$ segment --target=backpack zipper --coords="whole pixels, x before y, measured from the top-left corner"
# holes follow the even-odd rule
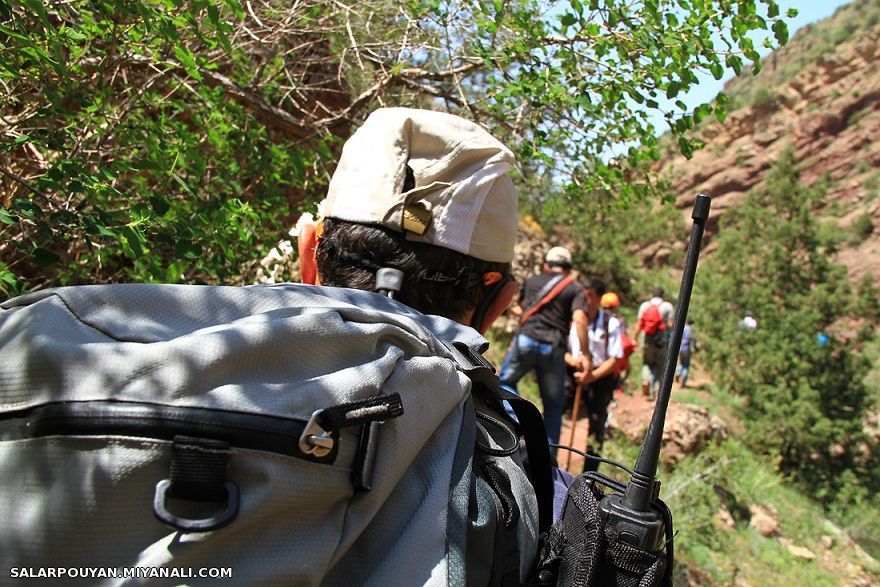
[[[399,394],[391,394],[317,410],[309,420],[196,407],[182,407],[136,402],[99,400],[94,401],[53,402],[9,413],[0,418],[0,441],[63,435],[74,436],[120,435],[173,441],[176,436],[182,435],[223,440],[235,447],[276,453],[321,463],[333,463],[338,451],[338,431],[344,427],[382,421],[403,415]],[[321,450],[308,450],[315,445]]]

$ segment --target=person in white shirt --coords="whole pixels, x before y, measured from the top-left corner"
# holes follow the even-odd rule
[[[595,439],[597,449],[601,449],[605,436],[605,429],[608,413],[608,408],[617,385],[618,374],[617,369],[618,360],[624,356],[621,338],[622,330],[620,320],[609,312],[600,308],[600,300],[606,289],[604,283],[597,279],[589,279],[585,285],[586,310],[589,322],[588,339],[590,362],[590,370],[586,372],[580,371],[575,373],[576,380],[585,384],[585,392],[590,434]],[[570,345],[577,345],[575,337],[570,337]],[[572,348],[572,352],[575,356],[580,352],[580,348]]]

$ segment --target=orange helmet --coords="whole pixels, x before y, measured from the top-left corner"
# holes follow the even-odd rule
[[[600,300],[600,306],[603,308],[616,308],[620,306],[620,302],[619,298],[617,294],[613,292],[608,292],[603,294]]]

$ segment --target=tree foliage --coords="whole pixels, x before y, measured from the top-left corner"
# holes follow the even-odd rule
[[[821,238],[812,210],[820,189],[808,189],[800,183],[791,148],[781,153],[764,188],[750,194],[740,208],[726,212],[715,250],[705,267],[696,304],[704,344],[718,382],[746,398],[746,415],[751,446],[777,457],[780,469],[794,476],[812,493],[831,502],[843,487],[849,485],[846,496],[852,498],[861,491],[866,495],[878,488],[876,447],[871,447],[863,431],[869,397],[861,378],[868,366],[854,345],[858,342],[851,330],[859,306],[842,266],[832,261],[833,250]],[[744,329],[739,323],[747,311],[757,319],[758,330]],[[828,337],[827,345],[818,340],[820,333]]]
[[[252,280],[257,259],[280,238],[304,202],[320,198],[340,142],[371,109],[384,104],[444,108],[482,122],[520,153],[524,183],[547,178],[578,198],[599,191],[627,199],[644,197],[658,188],[647,165],[657,154],[655,133],[648,111],[660,111],[686,154],[696,147],[684,133],[708,114],[724,118],[724,100],[690,109],[678,98],[696,83],[701,70],[720,78],[727,69],[739,72],[745,62],[761,67],[751,33],[771,29],[776,43],[784,43],[788,33],[776,0],[576,0],[548,3],[535,0],[464,1],[409,0],[362,3],[261,0],[0,0],[0,177],[2,240],[0,252],[0,287],[5,294],[66,283],[142,280],[237,283]]]

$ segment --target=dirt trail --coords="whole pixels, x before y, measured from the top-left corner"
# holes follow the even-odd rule
[[[626,393],[622,393],[618,390],[610,407],[611,419],[610,428],[618,430],[637,430],[646,428],[654,409],[655,403],[641,395],[639,373],[634,373],[627,384]],[[571,435],[571,414],[567,414],[562,421],[561,443],[572,446],[580,450],[586,450],[587,444],[588,422],[582,408],[578,421],[573,442]],[[560,450],[558,457],[560,466],[575,475],[580,474],[583,469],[583,457],[572,452],[568,457],[569,451]],[[698,390],[705,393],[711,381],[711,377],[699,367],[694,367],[688,381],[688,390]],[[673,383],[672,400],[682,388],[678,383]]]

